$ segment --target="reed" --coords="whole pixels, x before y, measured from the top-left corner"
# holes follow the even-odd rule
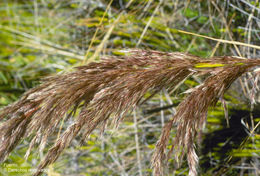
[[[130,111],[139,104],[145,93],[149,91],[155,93],[164,88],[172,90],[184,80],[193,75],[203,75],[207,76],[203,84],[194,88],[180,104],[177,108],[177,112],[173,117],[164,127],[160,138],[156,146],[152,163],[155,175],[163,175],[163,166],[174,150],[176,160],[181,161],[186,153],[190,170],[189,175],[197,175],[196,168],[198,164],[198,158],[195,151],[196,136],[198,132],[203,126],[206,121],[207,111],[210,106],[214,106],[233,82],[244,73],[250,71],[251,68],[260,65],[260,60],[254,59],[244,59],[227,56],[204,59],[191,55],[177,52],[173,53],[134,49],[126,51],[124,56],[105,57],[98,63],[91,63],[85,66],[77,67],[73,72],[45,78],[39,86],[28,91],[16,102],[0,110],[0,161],[2,162],[7,158],[9,153],[17,146],[22,139],[30,136],[34,136],[27,151],[26,156],[27,158],[34,144],[39,143],[39,149],[43,149],[50,136],[57,135],[58,139],[49,150],[45,157],[38,166],[38,170],[33,176],[40,175],[43,168],[54,162],[75,137],[80,134],[86,139],[92,131],[98,127],[104,129],[108,119],[113,118],[116,125],[123,119],[124,115]],[[172,149],[167,153],[166,149],[173,124],[177,124],[177,133],[172,145]],[[75,121],[59,137],[56,132],[63,119]],[[71,116],[75,115],[77,110],[79,110],[78,116],[72,119]]]

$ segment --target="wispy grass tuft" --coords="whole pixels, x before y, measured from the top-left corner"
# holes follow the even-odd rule
[[[0,128],[0,160],[3,162],[20,141],[25,137],[34,136],[32,140],[26,156],[28,156],[32,147],[37,143],[41,145],[38,147],[42,150],[51,136],[58,136],[56,132],[63,118],[72,120],[73,122],[62,134],[49,150],[45,157],[41,162],[35,175],[40,175],[43,168],[54,162],[77,135],[81,134],[85,140],[91,132],[99,126],[103,128],[109,118],[113,118],[116,125],[123,119],[124,115],[138,105],[146,92],[157,92],[164,88],[168,89],[172,89],[191,75],[205,74],[209,76],[202,85],[196,87],[178,107],[177,112],[171,121],[166,124],[156,148],[153,159],[154,175],[162,175],[164,162],[174,150],[176,159],[181,160],[186,152],[190,170],[190,175],[196,175],[196,169],[198,161],[194,146],[197,132],[202,128],[206,120],[208,107],[215,105],[232,83],[236,79],[251,68],[260,65],[260,60],[256,60],[242,59],[234,57],[216,57],[208,59],[202,59],[192,55],[181,53],[169,53],[154,51],[137,50],[127,50],[125,56],[109,57],[103,58],[100,63],[91,63],[85,66],[77,67],[74,72],[68,73],[47,78],[37,87],[26,92],[20,100],[0,110],[0,117],[1,121]],[[170,131],[173,124],[178,124],[177,131],[172,148],[166,157],[166,149],[170,135]],[[74,114],[78,114],[76,118],[70,118]],[[79,113],[75,112],[79,109]]]

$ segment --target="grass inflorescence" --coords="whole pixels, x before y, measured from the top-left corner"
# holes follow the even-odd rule
[[[164,88],[171,90],[180,84],[184,80],[193,75],[203,75],[208,76],[200,86],[193,88],[183,101],[178,105],[176,114],[172,118],[164,127],[160,138],[156,146],[152,162],[155,175],[163,175],[163,170],[164,162],[168,160],[174,150],[176,160],[180,162],[186,153],[190,171],[190,175],[197,175],[198,158],[195,151],[195,146],[198,130],[202,129],[206,121],[208,108],[215,105],[218,100],[222,98],[225,92],[236,79],[252,68],[260,65],[260,60],[254,59],[244,59],[227,56],[204,59],[191,55],[177,52],[173,53],[160,52],[158,51],[133,49],[125,51],[126,55],[118,56],[104,57],[99,63],[95,62],[87,65],[78,67],[72,72],[46,78],[42,82],[39,86],[28,91],[16,102],[0,110],[0,117],[1,121],[0,128],[0,159],[2,163],[23,138],[29,137],[33,137],[25,157],[28,157],[31,149],[37,144],[39,144],[39,149],[43,150],[50,137],[56,136],[58,138],[39,165],[37,171],[34,175],[40,175],[43,169],[50,164],[54,162],[75,137],[81,134],[82,138],[85,139],[91,134],[93,130],[100,127],[103,131],[109,118],[113,118],[114,123],[118,125],[125,115],[139,104],[146,93],[150,92],[154,93],[158,92]],[[177,132],[172,144],[172,148],[167,152],[166,150],[173,124],[177,124]],[[59,136],[56,132],[63,120],[71,120],[74,122]],[[75,114],[76,118],[72,118]]]

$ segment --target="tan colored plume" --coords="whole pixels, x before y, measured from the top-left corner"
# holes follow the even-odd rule
[[[56,135],[55,130],[57,131],[62,120],[72,120],[73,122],[62,134],[50,149],[38,167],[38,171],[33,176],[40,175],[43,168],[54,162],[75,137],[80,134],[86,138],[96,128],[100,125],[105,124],[108,118],[114,118],[116,123],[120,123],[125,113],[137,106],[143,97],[145,93],[149,91],[155,93],[164,88],[173,89],[189,76],[203,74],[209,75],[202,85],[195,88],[177,108],[177,112],[172,119],[165,125],[155,151],[153,158],[154,175],[163,175],[163,169],[164,163],[174,150],[176,157],[180,162],[186,152],[191,175],[197,175],[196,169],[198,158],[195,152],[195,139],[199,129],[201,129],[206,120],[208,107],[213,106],[223,95],[232,83],[236,79],[251,68],[260,65],[260,60],[241,59],[234,57],[216,57],[207,59],[203,59],[192,55],[181,53],[169,53],[154,51],[137,50],[128,50],[124,56],[105,57],[98,63],[91,63],[85,66],[77,67],[73,72],[46,78],[39,86],[28,91],[16,102],[0,110],[0,161],[2,162],[7,158],[9,153],[16,147],[23,138],[33,136],[26,156],[28,156],[32,147],[37,143],[41,144],[38,148],[43,149],[50,136]],[[167,157],[166,149],[170,136],[170,132],[173,124],[177,124],[177,134],[171,149]],[[74,114],[78,114],[77,118],[71,118]],[[78,109],[79,113],[75,113]]]

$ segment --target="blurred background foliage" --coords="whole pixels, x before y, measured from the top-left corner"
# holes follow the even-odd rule
[[[181,32],[185,31],[224,40],[242,42],[246,44],[260,45],[260,6],[258,0],[197,0],[193,1],[167,0],[51,0],[1,0],[0,5],[0,107],[8,105],[18,99],[24,92],[40,83],[40,79],[53,74],[59,74],[69,71],[74,67],[93,61],[98,61],[101,55],[121,55],[124,48],[140,48],[171,52],[177,51],[186,52],[203,57],[226,55],[232,55],[255,59],[260,57],[260,50],[249,47],[215,41]],[[183,92],[200,84],[204,78],[192,77],[175,91],[162,91],[146,101],[142,106],[129,113],[118,128],[109,127],[101,137],[99,129],[94,132],[82,146],[76,139],[72,144],[63,154],[56,163],[48,167],[45,174],[50,176],[67,175],[87,175],[152,175],[152,170],[150,166],[151,156],[162,127],[174,114],[175,108],[184,96]],[[220,102],[208,114],[208,123],[200,135],[198,146],[200,161],[200,175],[258,175],[260,166],[259,160],[260,150],[260,132],[259,127],[260,115],[258,77],[251,73],[244,76],[236,82],[227,93],[224,100],[228,106],[229,116],[229,126],[226,121],[224,109]],[[24,158],[29,139],[25,139],[16,149],[5,163],[1,165],[0,175],[31,175],[29,169],[35,169],[43,155],[35,149],[26,162]],[[176,167],[170,158],[168,170],[169,175],[185,175],[189,172],[185,161],[180,168]],[[27,171],[14,172],[18,168],[23,168]],[[146,97],[150,96],[148,92]]]

